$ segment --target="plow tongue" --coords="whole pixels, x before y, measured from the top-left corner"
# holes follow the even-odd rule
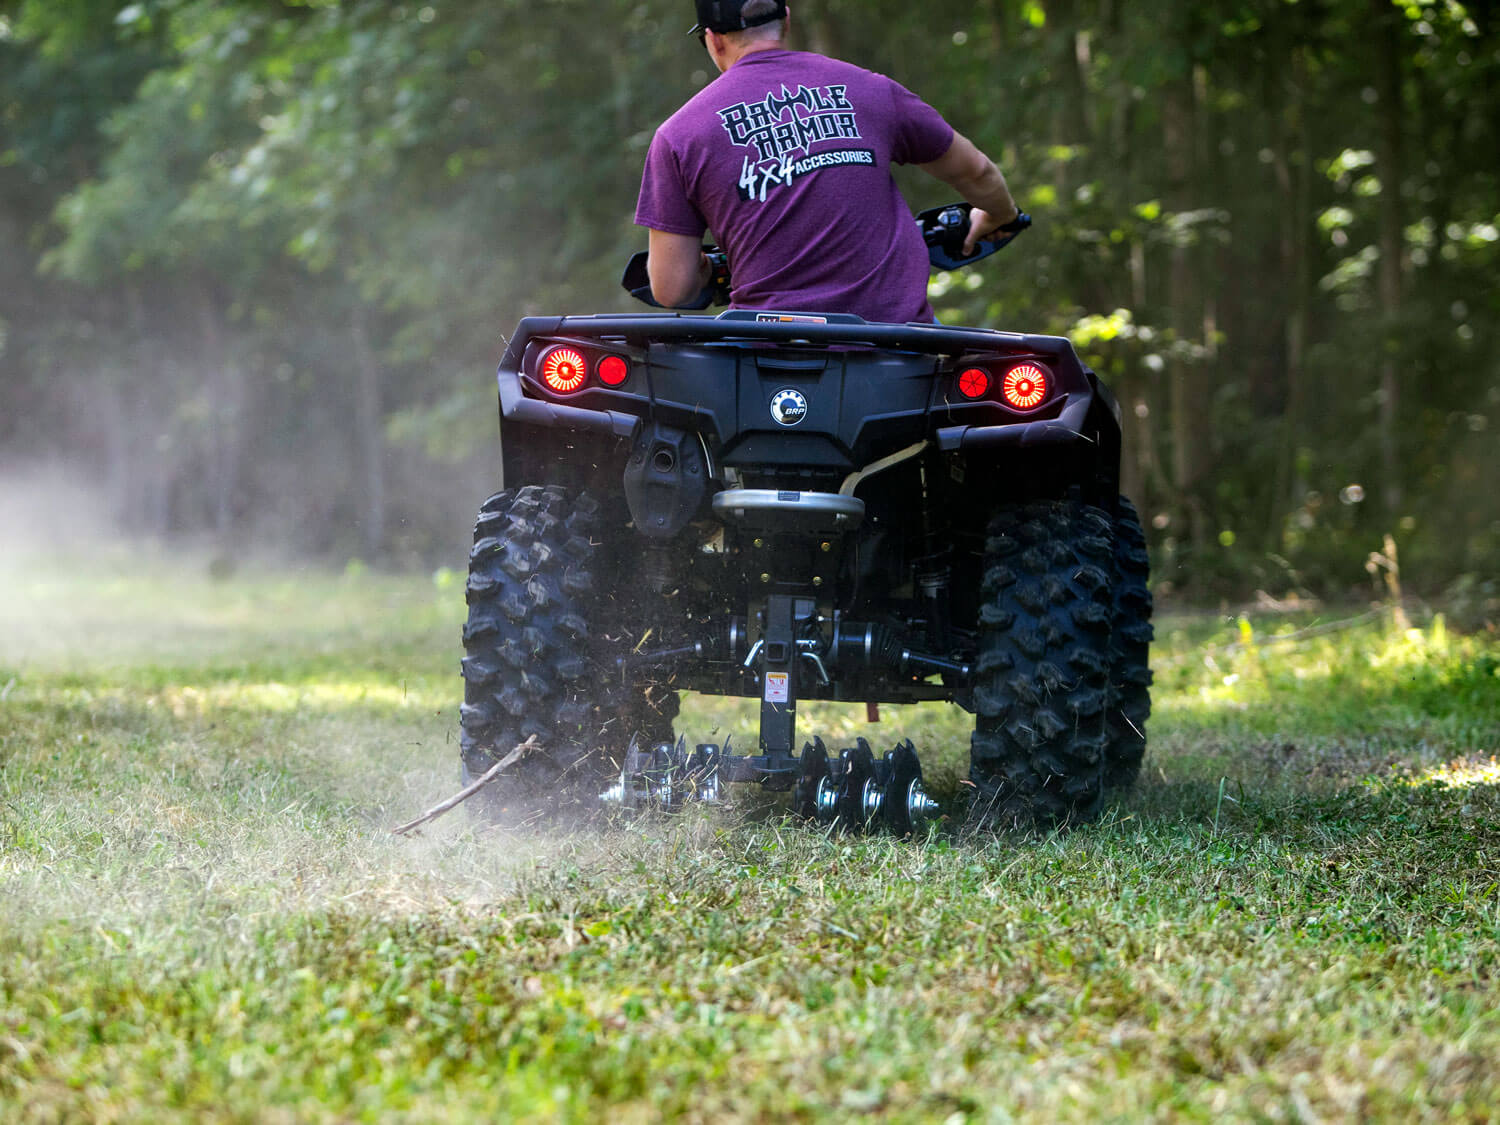
[[[737,755],[727,738],[722,746],[704,743],[690,748],[684,735],[675,743],[643,747],[632,738],[618,781],[601,795],[602,802],[624,808],[677,811],[691,804],[714,805],[724,803],[726,784],[755,782],[766,788],[793,791],[792,806],[795,815],[812,823],[856,833],[884,830],[900,838],[918,833],[942,814],[939,805],[925,792],[919,758],[910,740],[904,740],[877,760],[867,740],[858,737],[856,745],[831,755],[820,737],[805,745],[799,758],[786,755]]]

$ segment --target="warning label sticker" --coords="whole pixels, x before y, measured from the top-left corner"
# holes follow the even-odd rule
[[[756,322],[763,323],[791,323],[828,324],[827,317],[807,315],[771,313],[758,313],[755,318]]]
[[[768,672],[766,676],[764,694],[764,701],[774,703],[786,703],[789,698],[789,673],[783,672]]]

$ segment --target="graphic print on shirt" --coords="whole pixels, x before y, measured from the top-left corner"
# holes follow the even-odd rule
[[[868,149],[842,149],[814,154],[811,149],[817,144],[861,139],[854,106],[847,97],[847,86],[842,84],[813,87],[801,85],[793,92],[783,83],[779,94],[772,92],[758,102],[742,102],[717,112],[734,146],[753,149],[755,155],[744,157],[738,186],[741,199],[764,203],[772,188],[789,186],[797,179],[824,168],[848,165],[875,165],[875,153]]]

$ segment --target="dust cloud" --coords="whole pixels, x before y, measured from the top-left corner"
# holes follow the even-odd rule
[[[119,533],[98,490],[84,474],[60,462],[33,462],[21,464],[0,464],[0,569],[26,562],[66,558],[69,554],[118,542]]]

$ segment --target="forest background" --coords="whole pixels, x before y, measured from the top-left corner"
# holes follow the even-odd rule
[[[691,7],[676,0],[282,0],[0,0],[0,467],[58,465],[89,482],[108,516],[97,532],[209,543],[225,559],[249,550],[406,566],[460,559],[475,506],[499,481],[492,372],[506,333],[526,313],[630,310],[617,274],[645,235],[631,223],[642,158],[655,126],[711,77],[710,61],[686,31]],[[1500,165],[1500,14],[1496,4],[1376,0],[928,0],[807,0],[794,6],[794,43],[888,73],[928,100],[1000,162],[1037,226],[1009,251],[962,275],[935,275],[931,291],[943,321],[1068,335],[1120,396],[1127,433],[1125,487],[1146,513],[1159,590],[1201,596],[1347,593],[1364,583],[1371,554],[1397,544],[1409,589],[1493,597],[1500,556]],[[914,208],[948,201],[944,187],[915,173],[901,181]]]

